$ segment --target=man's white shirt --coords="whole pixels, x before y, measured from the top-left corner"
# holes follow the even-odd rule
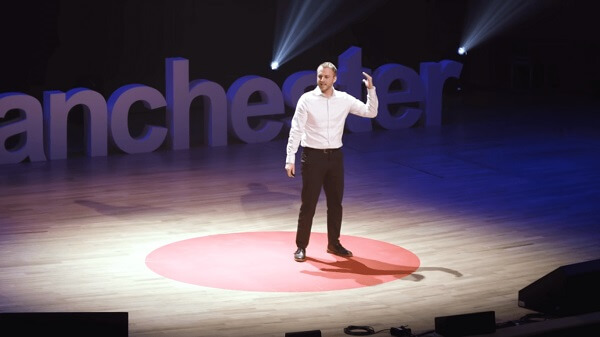
[[[299,146],[320,149],[333,149],[342,147],[342,138],[346,119],[349,113],[364,117],[373,118],[377,116],[378,103],[375,88],[367,89],[367,103],[363,102],[345,92],[333,89],[333,93],[330,97],[326,97],[317,86],[314,90],[304,93],[298,101],[291,125],[286,151],[286,163],[295,163],[295,156]]]

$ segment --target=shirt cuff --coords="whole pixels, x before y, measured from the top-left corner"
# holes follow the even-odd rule
[[[286,158],[286,164],[288,163],[295,164],[295,155],[287,155]]]

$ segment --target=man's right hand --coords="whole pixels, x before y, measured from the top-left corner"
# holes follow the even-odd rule
[[[286,163],[285,167],[286,173],[287,171],[287,176],[292,178],[295,177],[295,164],[291,163]]]

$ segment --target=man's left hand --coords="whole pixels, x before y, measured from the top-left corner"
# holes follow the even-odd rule
[[[373,81],[371,76],[368,74],[364,72],[362,72],[362,73],[365,78],[363,79],[363,83],[364,83],[367,89],[372,89],[374,85],[373,86]]]

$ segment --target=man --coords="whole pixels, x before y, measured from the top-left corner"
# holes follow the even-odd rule
[[[363,72],[363,81],[367,89],[367,102],[365,103],[346,93],[335,89],[334,84],[337,79],[337,69],[332,62],[324,62],[317,68],[317,86],[314,90],[304,93],[298,101],[292,122],[287,145],[286,169],[288,177],[295,177],[295,156],[299,146],[303,147],[301,158],[302,185],[301,200],[296,237],[297,249],[294,254],[294,259],[299,262],[305,261],[313,219],[321,189],[325,192],[327,204],[327,221],[328,241],[327,252],[344,257],[352,257],[352,252],[343,247],[339,241],[342,219],[342,202],[344,187],[344,175],[342,145],[342,137],[346,118],[349,113],[364,117],[374,118],[377,114],[378,102],[372,77]]]

